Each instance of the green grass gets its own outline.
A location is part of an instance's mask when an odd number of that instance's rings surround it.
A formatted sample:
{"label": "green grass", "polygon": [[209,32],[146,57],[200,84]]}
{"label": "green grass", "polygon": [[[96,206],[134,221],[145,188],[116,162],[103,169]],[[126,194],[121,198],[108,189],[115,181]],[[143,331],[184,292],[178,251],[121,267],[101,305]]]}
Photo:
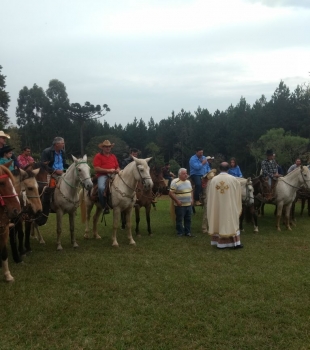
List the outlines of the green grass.
{"label": "green grass", "polygon": [[107,226],[100,224],[101,240],[83,240],[84,227],[77,216],[76,235],[80,248],[72,250],[67,226],[68,218],[64,217],[65,228],[62,237],[63,252],[56,252],[55,215],[51,214],[48,224],[41,229],[47,245],[39,245],[38,241],[32,240],[33,252],[25,258],[25,264],[14,264],[10,258],[10,270],[16,281],[12,284],[0,283],[0,324],[1,334],[0,349],[144,349],[148,350],[201,349],[310,349],[309,319],[310,279],[309,275],[310,257],[309,217],[297,218],[297,225],[291,232],[283,228],[282,233],[276,232],[272,206],[267,206],[265,217],[259,220],[259,234],[252,234],[252,225],[245,224],[246,233],[241,234],[241,240],[245,247],[240,250],[218,250],[210,245],[210,237],[201,233],[202,210],[198,207],[197,214],[193,216],[192,231],[196,238],[176,237],[174,227],[170,220],[167,197],[161,197],[157,205],[157,211],[151,211],[153,236],[148,238],[143,208],[141,222],[141,238],[136,238],[137,246],[129,246],[125,232],[120,230],[118,235],[119,249],[111,246],[112,214],[107,216]]}

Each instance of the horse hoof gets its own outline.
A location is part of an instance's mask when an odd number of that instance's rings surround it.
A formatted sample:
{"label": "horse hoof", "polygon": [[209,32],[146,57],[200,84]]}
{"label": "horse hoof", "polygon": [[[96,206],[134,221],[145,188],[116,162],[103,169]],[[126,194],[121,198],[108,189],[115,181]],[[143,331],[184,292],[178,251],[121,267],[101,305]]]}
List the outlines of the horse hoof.
{"label": "horse hoof", "polygon": [[10,276],[5,276],[5,281],[9,283],[15,282],[14,281],[14,276],[13,278],[10,274]]}
{"label": "horse hoof", "polygon": [[112,246],[113,247],[119,248],[119,247],[118,243],[113,243]]}
{"label": "horse hoof", "polygon": [[97,240],[101,239],[101,236],[97,234],[95,234],[94,237],[94,239],[99,239]]}
{"label": "horse hoof", "polygon": [[84,238],[87,239],[89,239],[89,235],[88,234],[84,234]]}
{"label": "horse hoof", "polygon": [[62,251],[63,249],[61,245],[57,246],[57,251]]}
{"label": "horse hoof", "polygon": [[40,240],[40,242],[39,243],[43,245],[44,243],[45,245],[45,241],[44,240]]}
{"label": "horse hoof", "polygon": [[135,247],[136,243],[137,242],[133,241],[128,244],[133,245],[134,245]]}
{"label": "horse hoof", "polygon": [[74,249],[79,248],[79,245],[75,242],[73,245],[73,247]]}

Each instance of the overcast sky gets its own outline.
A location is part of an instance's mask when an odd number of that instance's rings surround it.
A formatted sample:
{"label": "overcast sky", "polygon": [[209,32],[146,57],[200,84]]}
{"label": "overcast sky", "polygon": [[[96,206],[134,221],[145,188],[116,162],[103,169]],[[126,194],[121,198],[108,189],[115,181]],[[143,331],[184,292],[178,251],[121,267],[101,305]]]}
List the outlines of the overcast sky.
{"label": "overcast sky", "polygon": [[1,0],[0,63],[11,99],[9,114],[11,122],[15,123],[15,112],[19,91],[26,85],[29,89],[35,83],[46,90],[51,79],[58,79],[64,83],[71,103],[88,101],[94,104],[108,104],[112,111],[104,117],[110,125],[119,124],[125,125],[136,117],[141,118],[147,123],[152,116],[156,122],[171,115],[171,111],[179,112],[182,108],[193,113],[198,107],[207,108],[212,114],[216,109],[226,110],[230,104],[236,105],[242,95],[251,105],[264,93],[268,100],[282,79],[293,90],[300,84],[309,82],[310,60],[310,0],[109,0],[26,0]]}

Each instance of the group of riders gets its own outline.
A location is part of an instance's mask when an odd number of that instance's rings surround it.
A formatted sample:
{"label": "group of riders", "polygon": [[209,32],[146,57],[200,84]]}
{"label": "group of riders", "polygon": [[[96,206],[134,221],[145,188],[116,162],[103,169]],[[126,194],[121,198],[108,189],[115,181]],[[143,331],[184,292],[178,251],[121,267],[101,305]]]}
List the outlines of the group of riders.
{"label": "group of riders", "polygon": [[[99,201],[104,209],[106,206],[106,198],[104,195],[107,179],[126,167],[133,159],[133,157],[138,157],[138,149],[132,148],[128,157],[123,160],[120,166],[116,157],[111,151],[114,145],[109,140],[105,140],[97,146],[101,149],[95,156],[93,160],[93,164],[98,186],[98,193]],[[202,189],[202,178],[212,170],[213,156],[203,156],[203,148],[198,147],[195,154],[189,159],[189,167],[190,169],[189,176],[194,186],[194,205],[197,206],[203,205],[200,200]],[[62,175],[69,165],[66,163],[65,144],[64,138],[60,137],[55,137],[51,146],[47,148],[42,152],[41,161],[46,163],[53,171],[51,178],[50,188],[56,186],[57,177]],[[5,164],[12,160],[10,167],[11,171],[15,167],[25,168],[28,164],[32,164],[34,160],[31,156],[31,151],[30,147],[24,147],[22,153],[17,158],[13,153],[14,148],[6,144],[10,136],[2,131],[0,131],[0,164]],[[266,153],[266,159],[261,162],[261,173],[268,181],[273,193],[278,179],[278,178],[284,175],[282,168],[277,164],[273,150],[269,149]],[[243,176],[235,158],[230,158],[228,174],[238,178]],[[167,188],[170,189],[171,181],[176,177],[174,173],[170,171],[170,164],[166,162],[162,169],[163,178],[167,180]],[[300,158],[297,158],[295,163],[288,169],[288,173],[293,170],[301,164]]]}

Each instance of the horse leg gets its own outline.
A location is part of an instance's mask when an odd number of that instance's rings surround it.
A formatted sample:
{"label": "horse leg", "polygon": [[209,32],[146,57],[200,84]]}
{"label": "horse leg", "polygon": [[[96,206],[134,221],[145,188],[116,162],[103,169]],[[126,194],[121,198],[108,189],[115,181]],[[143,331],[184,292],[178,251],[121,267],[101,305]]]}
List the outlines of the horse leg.
{"label": "horse leg", "polygon": [[281,231],[280,224],[282,213],[283,205],[282,203],[277,205],[277,210],[276,225],[278,231]]}
{"label": "horse leg", "polygon": [[98,229],[97,226],[100,215],[102,213],[102,209],[101,206],[96,206],[96,211],[93,217],[93,237],[96,239],[101,239],[101,237],[98,233]]}
{"label": "horse leg", "polygon": [[250,208],[251,211],[252,221],[254,224],[254,233],[258,233],[259,232],[258,227],[258,217],[255,209],[254,206],[251,206],[251,210]]}
{"label": "horse leg", "polygon": [[133,240],[131,228],[131,219],[132,207],[130,207],[126,209],[126,221],[127,233],[130,245],[134,245],[136,244],[134,240]]}
{"label": "horse leg", "polygon": [[140,218],[140,207],[141,206],[137,205],[135,207],[135,216],[136,226],[135,231],[137,236],[140,236],[139,228]]}
{"label": "horse leg", "polygon": [[146,214],[146,216],[148,231],[150,237],[152,235],[150,222],[150,218],[151,204],[147,204],[149,205],[145,206]]}
{"label": "horse leg", "polygon": [[121,228],[123,231],[126,227],[126,216],[123,210],[121,213]]}
{"label": "horse leg", "polygon": [[22,260],[17,247],[17,239],[16,230],[16,226],[14,226],[9,229],[9,237],[10,243],[13,259],[15,263],[20,263],[24,260]]}
{"label": "horse leg", "polygon": [[62,221],[63,213],[59,208],[56,212],[57,224],[57,240],[56,245],[57,243],[57,250],[59,251],[63,250],[60,239],[62,231]]}
{"label": "horse leg", "polygon": [[7,244],[9,233],[9,225],[7,225],[4,229],[4,231],[0,233],[0,251],[2,267],[5,281],[9,282],[13,282],[14,280],[9,270],[8,263],[8,257]]}
{"label": "horse leg", "polygon": [[242,210],[241,214],[239,218],[239,228],[240,232],[243,231],[244,231],[243,226],[244,214],[244,210],[245,210],[244,206],[242,206]]}
{"label": "horse leg", "polygon": [[31,227],[32,223],[27,221],[25,223],[25,246],[26,252],[31,252],[32,250],[30,244],[30,237]]}
{"label": "horse leg", "polygon": [[285,213],[286,225],[287,229],[291,231],[292,230],[290,226],[290,218],[291,204],[290,204],[288,205],[287,205],[285,209]]}
{"label": "horse leg", "polygon": [[23,221],[21,220],[19,220],[17,224],[16,224],[18,240],[18,249],[19,253],[21,256],[26,255],[26,251],[24,249],[24,238],[23,225]]}
{"label": "horse leg", "polygon": [[[39,227],[36,222],[33,222],[32,227],[33,232],[37,231],[36,232],[38,233],[37,234],[36,236],[40,244],[45,244],[45,242],[43,238],[43,237],[40,232]],[[35,237],[35,233],[33,234]]]}
{"label": "horse leg", "polygon": [[310,199],[309,197],[307,201],[308,203],[308,216],[310,216]]}
{"label": "horse leg", "polygon": [[73,212],[68,214],[69,216],[69,223],[70,229],[71,243],[73,246],[73,248],[78,248],[79,246],[76,241],[75,236],[75,224],[74,220],[75,220],[76,211]]}
{"label": "horse leg", "polygon": [[[112,242],[112,246],[116,247],[120,246],[119,245],[117,241],[116,234],[117,236],[117,231],[120,219],[120,209],[119,207],[115,207],[113,210],[113,225]],[[127,217],[126,218],[127,220]]]}
{"label": "horse leg", "polygon": [[[91,211],[93,207],[93,203],[89,204],[86,204],[86,221],[85,225],[84,238],[87,239],[89,238],[89,223],[91,215]],[[86,201],[85,203],[87,203]]]}
{"label": "horse leg", "polygon": [[301,209],[300,216],[304,215],[303,214],[304,209],[305,205],[305,201],[306,201],[303,197],[301,200]]}

